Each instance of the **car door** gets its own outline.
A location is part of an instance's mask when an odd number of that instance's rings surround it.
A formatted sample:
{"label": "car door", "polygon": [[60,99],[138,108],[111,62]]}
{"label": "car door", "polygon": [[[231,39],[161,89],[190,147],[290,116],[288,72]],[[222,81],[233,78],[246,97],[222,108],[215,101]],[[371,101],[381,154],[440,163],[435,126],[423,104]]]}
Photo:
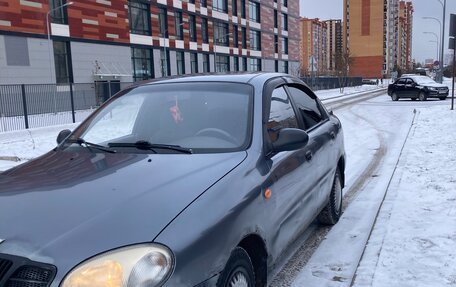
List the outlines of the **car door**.
{"label": "car door", "polygon": [[[313,194],[315,186],[315,172],[316,168],[315,163],[312,159],[313,150],[312,149],[313,145],[307,145],[300,149],[292,151],[286,151],[275,153],[271,150],[266,156],[270,166],[270,173],[269,177],[273,180],[269,187],[272,195],[269,200],[268,206],[271,208],[270,213],[270,218],[269,232],[273,257],[277,256],[286,245],[297,236],[300,231],[312,221],[315,210],[313,203],[314,199]],[[286,128],[301,128],[291,101],[286,91],[285,86],[281,85],[273,89],[271,94],[268,98],[269,103],[264,107],[270,107],[268,112],[263,114],[268,116],[264,122],[265,146],[270,146],[278,137],[281,129]]]}
{"label": "car door", "polygon": [[313,92],[302,84],[287,84],[287,89],[296,107],[298,119],[301,123],[301,128],[307,132],[309,136],[308,148],[312,156],[311,161],[312,169],[311,173],[314,180],[314,190],[312,195],[315,212],[319,212],[321,208],[329,196],[330,191],[338,159],[337,149],[335,147],[335,139],[338,128],[335,123],[329,120],[329,116]]}
{"label": "car door", "polygon": [[404,78],[402,78],[397,81],[395,89],[395,93],[396,93],[398,97],[406,97],[406,89],[405,85],[406,83],[406,79]]}
{"label": "car door", "polygon": [[405,88],[406,91],[405,94],[407,97],[415,97],[419,94],[418,93],[415,83],[412,79],[408,78],[406,79]]}

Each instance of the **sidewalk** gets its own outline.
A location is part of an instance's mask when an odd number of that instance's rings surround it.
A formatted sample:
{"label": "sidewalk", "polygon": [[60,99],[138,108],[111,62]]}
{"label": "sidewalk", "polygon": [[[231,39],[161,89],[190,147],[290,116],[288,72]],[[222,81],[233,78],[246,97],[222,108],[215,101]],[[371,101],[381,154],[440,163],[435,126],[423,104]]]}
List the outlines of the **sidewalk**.
{"label": "sidewalk", "polygon": [[420,109],[393,178],[357,272],[354,286],[359,287],[370,286],[433,287],[456,286],[456,151],[456,111],[450,111],[448,106],[439,106],[426,109]]}

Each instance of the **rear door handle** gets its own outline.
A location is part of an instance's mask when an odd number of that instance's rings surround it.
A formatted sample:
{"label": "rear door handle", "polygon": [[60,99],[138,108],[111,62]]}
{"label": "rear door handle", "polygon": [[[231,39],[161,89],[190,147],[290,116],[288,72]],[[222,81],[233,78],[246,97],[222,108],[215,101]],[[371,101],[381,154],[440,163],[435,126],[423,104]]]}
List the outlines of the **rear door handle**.
{"label": "rear door handle", "polygon": [[313,155],[311,151],[307,151],[305,154],[306,159],[310,161],[311,160]]}
{"label": "rear door handle", "polygon": [[330,134],[331,139],[335,139],[336,135],[335,132],[331,131]]}

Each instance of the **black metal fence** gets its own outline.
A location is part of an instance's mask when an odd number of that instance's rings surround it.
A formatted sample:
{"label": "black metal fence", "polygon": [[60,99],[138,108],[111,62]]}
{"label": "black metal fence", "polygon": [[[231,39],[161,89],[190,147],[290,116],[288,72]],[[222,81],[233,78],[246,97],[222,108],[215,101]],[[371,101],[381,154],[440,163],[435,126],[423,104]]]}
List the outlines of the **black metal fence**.
{"label": "black metal fence", "polygon": [[342,85],[345,87],[359,86],[363,84],[362,81],[362,77],[350,77],[342,78],[325,76],[327,77],[320,76],[318,77],[301,77],[302,80],[314,90],[330,89],[334,89],[338,88]]}
{"label": "black metal fence", "polygon": [[108,82],[96,82],[85,84],[43,84],[9,85],[0,85],[0,132],[40,127],[59,124],[74,123],[82,120],[86,117],[96,108],[120,90],[130,85],[132,83]]}

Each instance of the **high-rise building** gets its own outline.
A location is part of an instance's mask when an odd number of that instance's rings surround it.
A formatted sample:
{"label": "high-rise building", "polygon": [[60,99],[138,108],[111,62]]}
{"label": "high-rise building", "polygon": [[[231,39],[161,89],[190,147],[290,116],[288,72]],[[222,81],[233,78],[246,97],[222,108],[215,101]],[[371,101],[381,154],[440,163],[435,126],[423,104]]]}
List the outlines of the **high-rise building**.
{"label": "high-rise building", "polygon": [[342,49],[343,45],[342,36],[342,20],[326,20],[325,22],[327,29],[327,34],[326,39],[327,43],[326,48],[327,46],[327,65],[326,67],[329,72],[333,72],[340,67],[336,67],[337,59],[342,56]]}
{"label": "high-rise building", "polygon": [[412,54],[411,55],[412,49],[413,15],[414,10],[412,2],[400,1],[399,6],[399,24],[398,28],[399,40],[399,44],[398,46],[400,50],[398,56],[398,60],[397,65],[404,71],[411,70],[413,69]]}
{"label": "high-rise building", "polygon": [[261,71],[297,72],[299,68],[299,0],[293,0],[167,0],[78,0],[71,3],[64,0],[0,0],[0,84],[41,83],[87,83],[103,80],[114,80],[124,82],[174,75],[220,71]]}
{"label": "high-rise building", "polygon": [[[395,70],[398,63],[398,59],[402,52],[400,42],[399,23],[399,0],[344,0],[344,45],[351,57],[349,72],[351,76],[359,76],[371,78],[378,78],[384,75],[388,75]],[[406,37],[410,43],[407,49],[411,49],[411,28],[407,30]],[[412,14],[409,14],[407,25],[412,25]],[[405,6],[410,8],[408,11],[413,14],[413,9],[410,3]],[[411,52],[407,57],[409,58],[408,63],[411,63]]]}
{"label": "high-rise building", "polygon": [[325,22],[321,22],[318,18],[315,19],[301,18],[300,24],[301,40],[301,49],[300,53],[301,67],[301,75],[307,75],[311,73],[323,74],[327,72],[327,27]]}

